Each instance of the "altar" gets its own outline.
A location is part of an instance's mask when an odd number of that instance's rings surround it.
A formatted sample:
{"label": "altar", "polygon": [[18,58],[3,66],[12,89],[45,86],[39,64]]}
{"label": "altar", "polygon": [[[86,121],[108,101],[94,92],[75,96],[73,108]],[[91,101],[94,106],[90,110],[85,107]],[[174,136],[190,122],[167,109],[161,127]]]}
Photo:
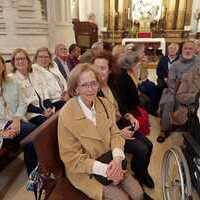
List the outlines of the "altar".
{"label": "altar", "polygon": [[[171,0],[167,1],[161,0],[151,0],[153,1],[145,0],[109,0],[105,1],[104,8],[104,31],[101,32],[103,41],[110,43],[113,45],[120,44],[123,38],[135,38],[139,42],[137,39],[142,32],[147,32],[151,33],[151,37],[157,39],[159,43],[160,38],[166,38],[166,42],[169,43],[173,42],[180,43],[186,40],[189,34],[191,27],[190,20],[191,22],[192,5],[192,1],[188,1],[184,0],[178,1]],[[162,50],[164,45],[161,45]]]}
{"label": "altar", "polygon": [[133,44],[136,43],[151,44],[159,44],[158,48],[162,50],[163,55],[165,55],[166,51],[166,43],[165,38],[125,38],[123,39],[122,40],[122,45],[125,46],[126,44],[133,43]]}
{"label": "altar", "polygon": [[[145,53],[148,58],[148,63],[146,67],[148,68],[148,70],[154,69],[156,68],[161,55],[165,55],[166,53],[166,43],[165,38],[126,38],[122,39],[122,45],[124,46],[131,43],[134,44],[139,43],[144,44],[145,52]],[[155,74],[155,70],[154,72],[153,74]],[[154,79],[156,80],[154,76]],[[151,74],[153,73],[149,73]]]}

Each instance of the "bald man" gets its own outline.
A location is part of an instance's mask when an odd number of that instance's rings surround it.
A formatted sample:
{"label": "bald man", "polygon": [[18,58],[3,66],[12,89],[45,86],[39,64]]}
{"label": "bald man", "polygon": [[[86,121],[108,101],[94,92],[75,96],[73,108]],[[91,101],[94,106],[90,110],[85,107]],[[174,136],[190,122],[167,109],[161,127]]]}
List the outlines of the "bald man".
{"label": "bald man", "polygon": [[55,49],[55,53],[54,64],[56,64],[59,70],[67,82],[68,78],[70,72],[67,62],[68,56],[68,52],[67,48],[65,44],[59,43],[61,44],[57,44]]}

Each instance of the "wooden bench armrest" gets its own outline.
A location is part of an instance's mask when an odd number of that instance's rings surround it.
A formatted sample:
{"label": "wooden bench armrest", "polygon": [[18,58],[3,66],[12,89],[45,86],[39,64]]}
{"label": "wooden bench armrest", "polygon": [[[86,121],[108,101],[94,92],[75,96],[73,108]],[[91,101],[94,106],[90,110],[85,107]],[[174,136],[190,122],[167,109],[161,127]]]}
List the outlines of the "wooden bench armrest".
{"label": "wooden bench armrest", "polygon": [[22,140],[21,139],[20,145],[23,146],[30,142],[34,142],[40,133],[41,135],[42,131],[44,135],[43,129],[44,130],[45,129],[47,125],[55,120],[55,118],[59,117],[58,116],[58,112],[53,115],[46,121],[38,127],[27,136]]}

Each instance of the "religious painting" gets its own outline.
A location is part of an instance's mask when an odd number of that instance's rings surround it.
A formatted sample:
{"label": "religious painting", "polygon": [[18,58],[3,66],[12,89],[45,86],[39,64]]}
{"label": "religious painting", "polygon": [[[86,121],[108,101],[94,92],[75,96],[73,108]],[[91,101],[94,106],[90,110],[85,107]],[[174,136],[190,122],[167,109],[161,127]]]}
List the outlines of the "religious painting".
{"label": "religious painting", "polygon": [[138,21],[142,20],[143,19],[147,19],[151,21],[155,20],[159,20],[161,16],[162,12],[162,0],[150,0],[152,1],[146,0],[134,0],[132,6],[133,4],[133,9],[132,7],[133,13],[133,21],[137,20]]}

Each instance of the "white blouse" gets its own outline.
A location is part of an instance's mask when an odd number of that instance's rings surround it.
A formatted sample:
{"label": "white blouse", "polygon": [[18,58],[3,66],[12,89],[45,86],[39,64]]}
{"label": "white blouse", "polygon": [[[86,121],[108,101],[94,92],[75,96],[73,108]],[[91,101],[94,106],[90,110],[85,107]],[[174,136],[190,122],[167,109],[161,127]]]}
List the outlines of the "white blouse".
{"label": "white blouse", "polygon": [[[45,88],[46,87],[45,84],[44,80],[40,74],[38,74],[34,69],[33,72],[29,73],[28,78],[27,78],[18,71],[15,72],[14,75],[17,81],[21,86],[23,95],[25,99],[25,101],[27,105],[32,104],[37,107],[40,107],[40,103],[38,95],[39,95],[41,100],[41,104],[43,105],[43,101],[50,98],[48,92]],[[27,119],[31,119],[31,118],[39,115],[39,113],[28,113],[28,111],[26,115]]]}

